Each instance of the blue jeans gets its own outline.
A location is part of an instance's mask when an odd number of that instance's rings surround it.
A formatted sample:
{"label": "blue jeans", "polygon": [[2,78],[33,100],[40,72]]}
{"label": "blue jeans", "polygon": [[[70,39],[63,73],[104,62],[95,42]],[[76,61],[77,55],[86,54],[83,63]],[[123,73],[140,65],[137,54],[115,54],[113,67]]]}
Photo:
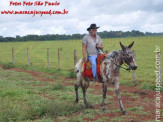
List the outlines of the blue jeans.
{"label": "blue jeans", "polygon": [[88,60],[90,61],[92,65],[92,71],[94,79],[97,73],[97,69],[96,66],[97,68],[96,62],[97,56],[88,56]]}

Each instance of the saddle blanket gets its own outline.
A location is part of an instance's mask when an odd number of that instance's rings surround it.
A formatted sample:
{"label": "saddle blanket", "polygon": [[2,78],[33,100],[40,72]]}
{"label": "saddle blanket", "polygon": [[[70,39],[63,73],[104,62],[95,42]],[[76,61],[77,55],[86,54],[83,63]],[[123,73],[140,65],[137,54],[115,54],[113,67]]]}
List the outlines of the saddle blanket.
{"label": "saddle blanket", "polygon": [[[82,73],[84,77],[86,77],[90,79],[93,79],[92,67],[88,68],[89,67],[85,65],[87,65],[84,61],[84,66],[83,64],[84,68],[83,73]],[[101,74],[100,71],[100,61],[104,55],[108,55],[106,54],[102,54],[98,56],[97,59],[97,74],[99,78]],[[88,62],[87,61],[87,63],[88,63]],[[89,61],[89,63],[90,63],[90,62]]]}

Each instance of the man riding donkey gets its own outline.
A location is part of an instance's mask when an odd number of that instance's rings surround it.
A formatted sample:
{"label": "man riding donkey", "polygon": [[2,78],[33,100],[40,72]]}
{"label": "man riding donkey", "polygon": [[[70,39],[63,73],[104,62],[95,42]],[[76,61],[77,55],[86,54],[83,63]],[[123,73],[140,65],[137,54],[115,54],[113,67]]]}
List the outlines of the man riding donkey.
{"label": "man riding donkey", "polygon": [[[83,56],[84,58],[79,60],[77,64],[75,66],[75,70],[77,78],[77,81],[75,85],[74,84],[76,96],[75,103],[78,103],[79,99],[78,92],[78,88],[81,87],[83,92],[84,102],[87,108],[92,107],[92,106],[88,104],[86,97],[86,92],[90,84],[90,80],[96,81],[100,83],[102,83],[103,92],[103,96],[102,105],[103,111],[106,111],[105,102],[106,98],[107,86],[112,84],[113,86],[114,84],[115,92],[117,95],[120,106],[120,108],[122,112],[122,114],[126,115],[127,114],[122,103],[119,86],[120,74],[120,68],[124,69],[128,71],[137,69],[137,65],[132,53],[131,48],[133,46],[134,42],[133,42],[127,46],[125,46],[120,42],[121,49],[117,51],[113,51],[108,54],[104,54],[100,49],[104,48],[103,47],[102,42],[99,36],[96,34],[99,27],[96,27],[96,24],[91,24],[89,28],[88,27],[89,34],[85,36],[84,37],[82,41],[83,45],[82,44],[83,50]],[[129,68],[122,67],[123,64],[127,66]],[[88,66],[88,65],[91,61],[92,66]],[[86,50],[88,55],[86,58]]]}
{"label": "man riding donkey", "polygon": [[[92,69],[93,79],[90,79],[93,81],[97,83],[98,77],[97,74],[97,64],[96,62],[98,55],[102,53],[102,52],[99,51],[98,48],[101,49],[103,49],[103,46],[101,38],[97,35],[97,29],[100,28],[95,25],[97,24],[91,24],[89,28],[87,28],[87,31],[89,31],[89,34],[88,34],[83,37],[82,44],[82,48],[83,58],[86,63],[89,60],[90,61],[92,65]],[[87,55],[86,57],[86,53],[87,51]],[[97,85],[99,84],[95,84]]]}

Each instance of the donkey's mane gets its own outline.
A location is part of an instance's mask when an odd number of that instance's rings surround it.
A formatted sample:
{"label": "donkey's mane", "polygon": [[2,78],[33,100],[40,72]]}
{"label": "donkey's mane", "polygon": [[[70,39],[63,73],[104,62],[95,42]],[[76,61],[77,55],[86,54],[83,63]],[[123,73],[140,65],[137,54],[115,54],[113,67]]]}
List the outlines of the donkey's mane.
{"label": "donkey's mane", "polygon": [[113,59],[117,57],[121,52],[121,50],[117,51],[113,50],[113,51],[106,55],[106,59]]}

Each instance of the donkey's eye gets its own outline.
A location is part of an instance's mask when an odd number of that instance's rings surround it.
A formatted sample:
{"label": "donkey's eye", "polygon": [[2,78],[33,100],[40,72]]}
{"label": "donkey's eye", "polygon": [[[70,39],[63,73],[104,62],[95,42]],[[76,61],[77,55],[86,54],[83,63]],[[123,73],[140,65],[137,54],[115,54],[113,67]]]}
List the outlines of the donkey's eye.
{"label": "donkey's eye", "polygon": [[131,57],[127,60],[132,61],[134,59]]}

